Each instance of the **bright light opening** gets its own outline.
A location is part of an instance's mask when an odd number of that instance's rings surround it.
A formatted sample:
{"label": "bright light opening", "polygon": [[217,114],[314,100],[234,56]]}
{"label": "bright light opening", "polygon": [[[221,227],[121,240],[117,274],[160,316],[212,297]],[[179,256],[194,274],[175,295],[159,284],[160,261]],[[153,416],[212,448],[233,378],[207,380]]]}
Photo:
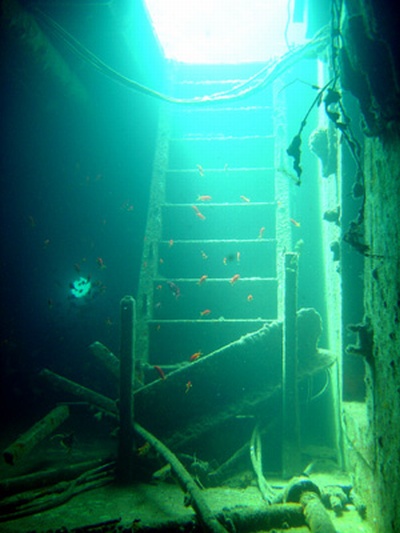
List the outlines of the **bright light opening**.
{"label": "bright light opening", "polygon": [[263,62],[288,52],[288,46],[303,43],[305,39],[305,25],[301,23],[287,23],[291,16],[288,12],[288,0],[145,0],[154,29],[167,59],[193,64],[234,64],[250,62]]}

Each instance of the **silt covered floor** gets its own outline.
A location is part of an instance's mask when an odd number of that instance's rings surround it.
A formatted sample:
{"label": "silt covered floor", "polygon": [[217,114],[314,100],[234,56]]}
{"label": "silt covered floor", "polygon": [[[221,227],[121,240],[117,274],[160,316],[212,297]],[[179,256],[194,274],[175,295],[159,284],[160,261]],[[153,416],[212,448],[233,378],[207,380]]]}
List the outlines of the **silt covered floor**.
{"label": "silt covered floor", "polygon": [[[195,514],[191,508],[184,505],[184,496],[180,488],[174,483],[162,482],[156,485],[148,484],[136,484],[129,488],[124,488],[111,485],[81,494],[59,507],[31,516],[1,524],[1,530],[5,533],[72,531],[147,531],[202,531],[195,527]],[[223,488],[205,489],[205,495],[209,506],[217,514],[224,509],[246,509],[256,511],[266,507],[257,488],[251,486],[243,489]],[[366,522],[362,520],[354,509],[350,509],[338,518],[330,511],[336,530],[342,533],[372,533]],[[298,533],[306,533],[310,531],[305,525],[290,529],[283,522],[281,529],[275,527],[273,531],[292,531]],[[251,531],[271,531],[270,529],[255,529]]]}

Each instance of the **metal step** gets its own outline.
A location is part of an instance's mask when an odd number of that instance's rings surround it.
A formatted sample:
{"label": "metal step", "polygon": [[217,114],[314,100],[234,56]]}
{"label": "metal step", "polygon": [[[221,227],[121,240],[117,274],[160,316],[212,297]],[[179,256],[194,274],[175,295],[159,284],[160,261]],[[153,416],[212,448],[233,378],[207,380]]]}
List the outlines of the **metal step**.
{"label": "metal step", "polygon": [[161,325],[170,324],[197,324],[195,323],[208,324],[234,323],[239,324],[260,324],[260,325],[273,322],[273,320],[264,318],[248,319],[241,318],[237,319],[229,319],[221,317],[217,319],[208,319],[204,318],[196,319],[185,319],[175,320],[171,319],[157,320],[153,319],[148,321],[149,324]]}
{"label": "metal step", "polygon": [[[140,307],[143,314],[140,337],[147,334],[149,361],[166,363],[183,361],[198,348],[206,353],[257,329],[279,316],[278,288],[280,283],[277,256],[276,221],[280,214],[275,187],[277,177],[276,166],[274,107],[271,91],[244,102],[227,102],[221,105],[171,109],[159,152],[158,162],[153,180],[154,193],[151,200],[150,227],[144,260],[143,288]],[[218,79],[206,83],[181,83],[175,88],[182,93],[199,90],[199,94],[228,91],[241,83],[233,76],[231,80],[218,87]],[[170,288],[168,282],[178,286],[178,297]],[[138,351],[147,351],[145,341]],[[207,276],[205,283],[198,283],[203,276]],[[211,197],[202,202],[201,196]],[[241,276],[233,282],[235,275]]]}
{"label": "metal step", "polygon": [[255,201],[255,202],[243,200],[240,202],[224,202],[216,203],[205,201],[207,202],[196,201],[190,204],[186,203],[164,203],[161,207],[170,208],[193,208],[193,204],[194,205],[199,208],[203,208],[207,209],[213,207],[220,207],[224,208],[229,207],[236,207],[240,208],[247,207],[276,207],[276,202],[265,202]]}

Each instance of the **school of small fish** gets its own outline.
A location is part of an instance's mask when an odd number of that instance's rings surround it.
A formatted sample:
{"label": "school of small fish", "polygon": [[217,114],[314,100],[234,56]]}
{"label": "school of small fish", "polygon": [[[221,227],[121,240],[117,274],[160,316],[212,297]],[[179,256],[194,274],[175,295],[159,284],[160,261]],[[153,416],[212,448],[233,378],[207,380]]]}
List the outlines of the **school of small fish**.
{"label": "school of small fish", "polygon": [[[202,221],[208,220],[203,212],[200,204],[207,204],[213,208],[217,204],[210,204],[213,200],[212,196],[208,194],[198,194],[196,198],[197,206],[194,202],[191,206],[195,216]],[[236,263],[239,267],[241,260],[241,251],[237,250],[238,251],[230,253],[222,258],[223,265],[226,266],[231,263]],[[166,280],[166,284],[169,288],[172,295],[177,301],[181,295],[180,287],[174,281],[170,280]],[[189,362],[194,363],[204,356],[202,350],[198,350],[189,356]],[[237,272],[227,279],[232,287],[241,281],[241,275]],[[204,285],[209,278],[208,274],[204,272],[195,283],[200,287]],[[260,240],[264,240],[267,229],[266,226],[261,226],[255,236]],[[200,318],[208,318],[212,313],[211,308],[204,308],[198,312]],[[154,364],[154,368],[158,374],[160,380],[165,380],[166,376],[162,368]],[[200,256],[206,266],[209,259],[208,251],[203,250],[199,250]],[[198,173],[201,178],[205,177],[206,172],[201,164],[197,164],[196,167]],[[251,204],[251,199],[244,194],[239,196],[239,200],[244,204]],[[296,228],[301,228],[300,222],[293,218],[289,218],[289,222]],[[104,269],[106,267],[102,258],[98,256],[97,263],[99,268]],[[188,381],[185,386],[185,395],[193,388],[192,382]],[[255,299],[252,293],[248,293],[244,300],[250,303]],[[174,247],[175,242],[173,238],[167,240],[168,248]],[[164,285],[159,283],[155,287],[156,291],[161,291]],[[283,209],[282,202],[277,201],[277,209]],[[155,308],[161,308],[161,302],[155,302]],[[165,260],[161,257],[158,262],[163,265]],[[156,331],[160,331],[161,327],[159,323],[156,327]],[[226,163],[223,171],[228,172],[228,166]],[[206,213],[208,208],[204,208]]]}

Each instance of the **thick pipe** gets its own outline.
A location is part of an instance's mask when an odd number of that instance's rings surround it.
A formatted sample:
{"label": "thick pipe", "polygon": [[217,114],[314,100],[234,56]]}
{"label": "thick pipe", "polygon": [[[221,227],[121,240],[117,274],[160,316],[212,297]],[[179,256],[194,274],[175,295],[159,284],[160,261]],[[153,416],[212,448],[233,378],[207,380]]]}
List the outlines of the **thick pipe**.
{"label": "thick pipe", "polygon": [[327,511],[316,493],[312,492],[304,492],[300,498],[300,502],[303,506],[303,510],[306,522],[312,533],[336,533],[336,530]]}
{"label": "thick pipe", "polygon": [[291,479],[284,490],[283,501],[286,502],[300,503],[302,506],[305,520],[312,533],[337,533],[331,519],[320,498],[321,494],[319,487],[308,477],[297,477]]}

